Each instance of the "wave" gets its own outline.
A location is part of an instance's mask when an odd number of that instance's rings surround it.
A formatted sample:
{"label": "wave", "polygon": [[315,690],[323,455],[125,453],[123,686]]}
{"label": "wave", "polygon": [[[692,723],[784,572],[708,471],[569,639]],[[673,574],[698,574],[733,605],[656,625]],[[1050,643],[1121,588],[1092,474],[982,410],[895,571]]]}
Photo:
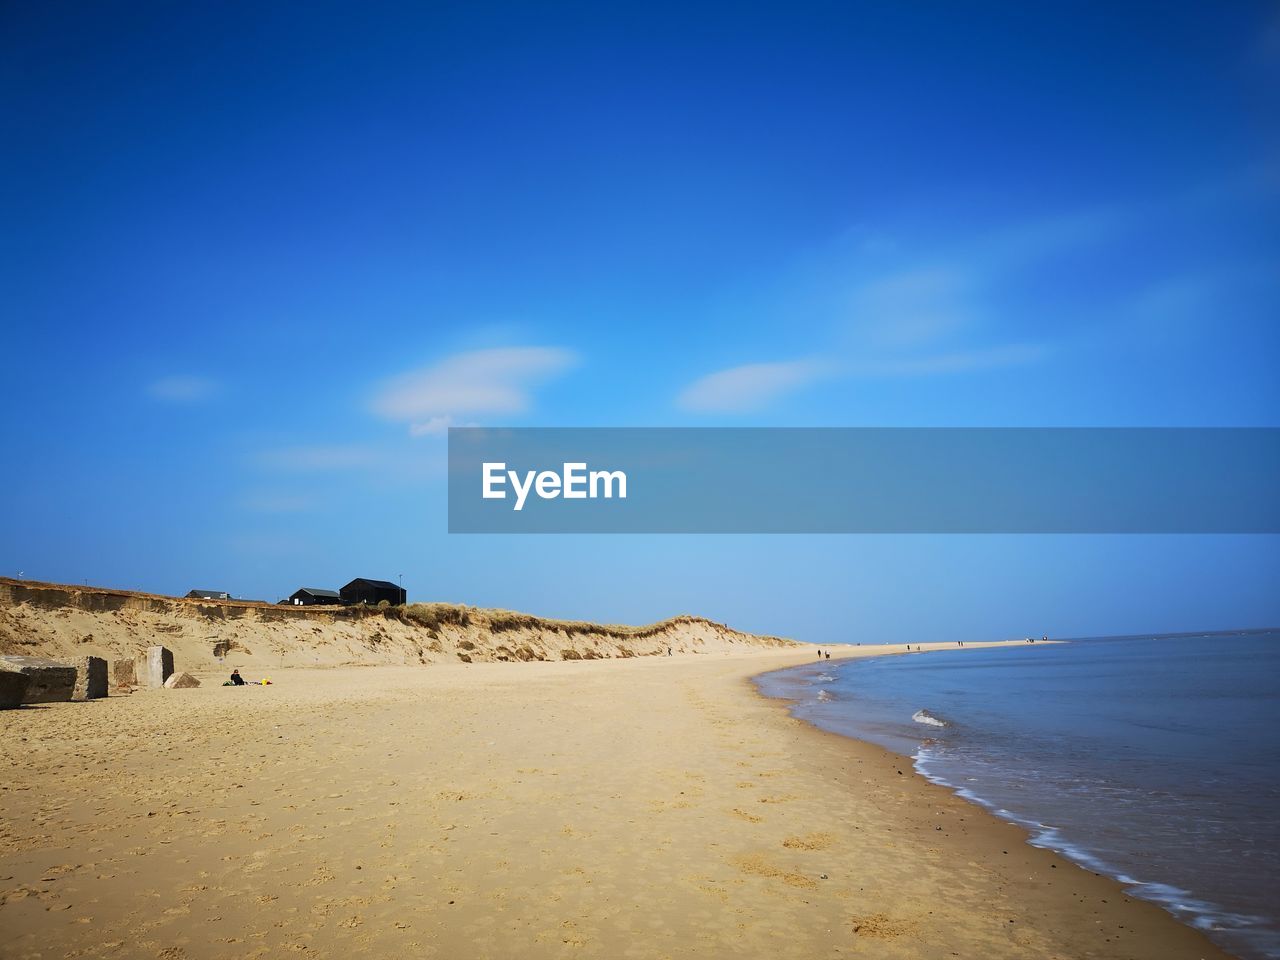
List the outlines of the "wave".
{"label": "wave", "polygon": [[1084,844],[1069,839],[1059,827],[1023,816],[987,799],[968,787],[962,786],[931,769],[933,762],[943,757],[926,741],[912,758],[915,771],[931,782],[951,790],[959,797],[986,809],[998,817],[1027,830],[1029,846],[1052,850],[1094,873],[1110,876],[1123,886],[1127,893],[1156,904],[1179,920],[1203,931],[1230,931],[1238,941],[1249,944],[1259,956],[1280,958],[1276,935],[1268,918],[1231,911],[1213,902],[1195,897],[1185,890],[1169,884],[1141,880],[1114,865]]}
{"label": "wave", "polygon": [[950,725],[944,720],[934,715],[925,709],[921,709],[912,714],[912,720],[918,723],[939,727],[946,727]]}

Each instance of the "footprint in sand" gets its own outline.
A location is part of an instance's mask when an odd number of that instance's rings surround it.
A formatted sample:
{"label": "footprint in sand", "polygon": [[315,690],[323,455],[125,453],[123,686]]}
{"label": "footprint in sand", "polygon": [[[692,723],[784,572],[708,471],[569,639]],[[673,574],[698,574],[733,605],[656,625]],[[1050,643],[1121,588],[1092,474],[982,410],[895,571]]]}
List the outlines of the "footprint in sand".
{"label": "footprint in sand", "polygon": [[735,857],[732,862],[741,872],[757,877],[780,880],[788,885],[805,889],[816,889],[818,883],[812,878],[780,867],[758,854]]}
{"label": "footprint in sand", "polygon": [[815,851],[828,849],[833,844],[835,839],[833,835],[829,833],[818,832],[802,836],[794,836],[786,838],[782,844],[785,848],[792,849]]}
{"label": "footprint in sand", "polygon": [[890,917],[886,914],[879,913],[864,917],[858,917],[852,918],[852,932],[857,936],[888,940],[895,939],[910,933],[915,927],[914,922]]}

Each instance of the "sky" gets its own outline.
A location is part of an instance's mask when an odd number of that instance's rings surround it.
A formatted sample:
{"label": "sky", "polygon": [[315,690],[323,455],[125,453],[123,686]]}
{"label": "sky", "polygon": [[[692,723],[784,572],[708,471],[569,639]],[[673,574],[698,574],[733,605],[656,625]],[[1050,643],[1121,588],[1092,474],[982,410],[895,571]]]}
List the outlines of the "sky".
{"label": "sky", "polygon": [[357,576],[403,580],[409,596],[619,623],[694,612],[741,628],[827,643],[1071,636],[1280,624],[1280,544],[1275,536],[450,536],[446,530],[445,440],[448,426],[1280,426],[1280,9],[1272,1],[1231,3],[597,4],[4,4],[0,17],[0,575],[173,593],[199,587],[275,601],[302,585],[334,588]]}

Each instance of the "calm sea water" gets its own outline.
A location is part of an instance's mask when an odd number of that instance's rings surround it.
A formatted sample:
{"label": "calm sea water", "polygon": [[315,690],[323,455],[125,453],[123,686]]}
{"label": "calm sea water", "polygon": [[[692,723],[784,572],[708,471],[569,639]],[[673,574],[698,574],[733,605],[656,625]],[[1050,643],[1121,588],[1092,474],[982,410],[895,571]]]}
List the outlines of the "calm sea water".
{"label": "calm sea water", "polygon": [[913,758],[918,772],[1030,830],[1034,845],[1053,848],[1088,867],[1118,878],[1135,895],[1157,902],[1183,921],[1203,929],[1226,949],[1246,958],[1280,958],[1280,630],[1227,633],[1082,639],[1065,644],[931,652],[840,663],[823,662],[767,676],[759,682],[764,693],[795,699],[794,714],[828,730],[879,743]]}

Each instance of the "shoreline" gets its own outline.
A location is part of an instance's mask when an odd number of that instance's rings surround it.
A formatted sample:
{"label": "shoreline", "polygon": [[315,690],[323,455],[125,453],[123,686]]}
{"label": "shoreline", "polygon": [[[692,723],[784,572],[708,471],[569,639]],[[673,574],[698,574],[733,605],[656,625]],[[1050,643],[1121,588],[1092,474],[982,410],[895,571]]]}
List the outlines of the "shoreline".
{"label": "shoreline", "polygon": [[[1085,861],[1090,855],[1082,850],[1080,860],[1055,846],[1039,842],[1035,829],[1029,822],[1000,814],[992,803],[940,778],[933,777],[921,769],[919,760],[914,754],[906,754],[850,734],[827,730],[817,724],[794,715],[791,708],[801,700],[783,694],[771,695],[764,692],[759,682],[769,677],[801,671],[811,664],[800,664],[753,675],[746,680],[754,694],[781,707],[789,718],[800,722],[813,731],[857,746],[873,753],[882,753],[887,763],[908,764],[914,777],[922,786],[941,791],[995,822],[1016,829],[1027,847],[1049,853],[1065,865],[1108,884],[1126,900],[1156,907],[1173,922],[1199,936],[1205,936],[1205,941],[1226,957],[1236,956],[1210,940],[1197,928],[1187,923],[1164,907],[1159,901],[1131,894],[1125,889],[1138,882],[1128,882],[1100,863],[1091,864]],[[975,648],[1019,644],[1023,641],[994,642],[966,644]],[[954,648],[949,644],[921,645],[921,652]],[[866,655],[835,658],[844,661],[863,659]],[[886,655],[905,655],[906,651],[895,649]],[[1042,643],[1070,643],[1065,640],[1036,641]],[[811,666],[820,667],[816,660]],[[911,653],[917,652],[913,644]]]}
{"label": "shoreline", "polygon": [[0,793],[0,924],[7,932],[0,956],[265,957],[301,950],[314,957],[411,951],[415,956],[798,957],[1227,957],[1195,930],[1052,853],[1026,845],[1024,832],[915,775],[896,754],[809,726],[754,689],[754,675],[816,662],[811,648],[579,662],[294,669],[274,673],[274,686],[245,689],[206,685],[190,691],[150,691],[88,704],[57,704],[0,715],[0,757],[15,773]]}

